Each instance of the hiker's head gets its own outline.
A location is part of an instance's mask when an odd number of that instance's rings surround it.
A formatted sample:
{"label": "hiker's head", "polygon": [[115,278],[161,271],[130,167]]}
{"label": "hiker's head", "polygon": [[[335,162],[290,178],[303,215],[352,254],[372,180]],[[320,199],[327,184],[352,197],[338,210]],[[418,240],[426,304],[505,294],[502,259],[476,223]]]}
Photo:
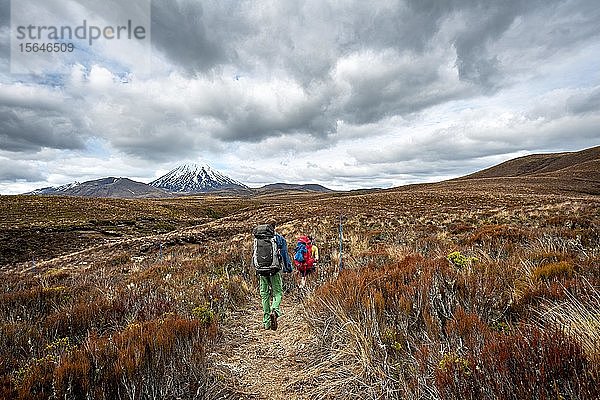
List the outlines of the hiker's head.
{"label": "hiker's head", "polygon": [[314,243],[315,240],[313,236],[308,236],[308,238],[310,242],[310,243]]}
{"label": "hiker's head", "polygon": [[266,221],[266,224],[272,226],[274,230],[276,228],[277,224],[276,220],[272,218],[271,218]]}

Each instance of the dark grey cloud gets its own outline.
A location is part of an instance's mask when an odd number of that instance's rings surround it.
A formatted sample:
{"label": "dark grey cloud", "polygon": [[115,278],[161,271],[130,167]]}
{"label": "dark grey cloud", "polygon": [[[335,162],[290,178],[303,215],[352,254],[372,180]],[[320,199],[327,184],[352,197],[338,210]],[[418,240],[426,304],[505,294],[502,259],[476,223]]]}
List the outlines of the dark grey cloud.
{"label": "dark grey cloud", "polygon": [[[299,126],[295,121],[282,124],[280,120],[244,109],[236,116],[236,109],[229,110],[224,129],[214,134],[228,140],[260,140],[266,137],[301,131],[315,135],[331,131],[338,119],[360,124],[376,122],[392,115],[408,115],[451,100],[492,93],[502,88],[515,66],[503,64],[503,57],[508,50],[498,43],[519,17],[524,23],[538,15],[564,19],[564,12],[579,16],[579,4],[590,6],[591,2],[574,2],[572,10],[565,1],[541,1],[513,0],[500,2],[478,1],[415,1],[380,2],[365,4],[360,2],[331,4],[321,2],[305,3],[279,2],[266,12],[246,3],[230,15],[229,21],[237,21],[244,29],[232,31],[231,35],[224,34],[218,25],[209,23],[211,29],[201,31],[199,43],[209,41],[221,50],[222,58],[208,57],[215,63],[229,63],[252,74],[255,68],[285,72],[306,89],[319,85],[326,98],[321,101],[322,112],[316,124],[313,113],[305,113],[306,119]],[[369,70],[374,66],[367,61],[360,67],[364,70],[348,78],[349,93],[340,93],[332,76],[340,60],[352,55],[367,52],[378,54],[391,50],[400,55],[410,53],[412,69],[396,67],[370,77]],[[430,53],[451,49],[455,50],[455,63],[459,80],[470,87],[447,81],[448,77],[440,73],[440,64],[447,62],[447,53],[431,58]],[[590,39],[570,33],[568,45]],[[444,25],[454,21],[461,26],[448,32],[441,32]],[[534,49],[544,44],[541,37],[529,42]],[[214,4],[204,6],[205,13],[215,15]],[[540,28],[532,25],[525,28],[530,31]],[[572,31],[580,30],[578,26],[567,26]],[[585,22],[594,20],[585,15]],[[562,44],[553,43],[558,49]]]}
{"label": "dark grey cloud", "polygon": [[84,145],[84,139],[71,119],[61,114],[55,113],[39,113],[33,110],[14,109],[0,105],[0,150],[15,152],[37,152],[43,148],[64,149],[82,149]]}
{"label": "dark grey cloud", "polygon": [[[342,120],[355,124],[370,124],[395,115],[407,116],[448,101],[492,93],[502,87],[506,75],[511,73],[511,66],[502,64],[504,49],[498,42],[518,17],[523,24],[539,15],[554,17],[558,11],[579,16],[579,9],[593,13],[593,1],[570,1],[512,0],[497,2],[478,0],[428,1],[420,0],[365,2],[275,2],[268,7],[258,2],[198,2],[189,0],[155,1],[151,4],[153,46],[182,70],[209,80],[227,70],[251,80],[256,77],[282,76],[291,79],[316,100],[298,104],[296,109],[264,108],[247,99],[232,97],[211,114],[189,112],[180,118],[214,118],[218,123],[208,134],[221,141],[257,141],[290,133],[303,133],[324,139],[336,130],[336,121]],[[352,56],[371,52],[376,56],[387,52],[395,54],[400,62],[389,56],[375,73],[369,73],[377,67],[367,57],[356,72],[345,77],[342,88],[335,74],[340,62]],[[561,25],[556,29],[569,31],[568,42],[589,39],[574,33],[579,31],[580,25]],[[449,81],[449,76],[441,70],[441,64],[455,62],[459,81]],[[88,2],[94,11],[108,15],[117,12],[110,7]],[[531,42],[531,47],[539,47],[538,39]],[[451,29],[444,26],[455,22],[457,26]],[[400,63],[407,53],[410,60]],[[590,21],[591,17],[584,15],[583,20]],[[536,27],[525,27],[528,32]]]}
{"label": "dark grey cloud", "polygon": [[0,28],[4,26],[9,26],[10,24],[10,0],[0,0]]}
{"label": "dark grey cloud", "polygon": [[499,2],[477,2],[467,9],[457,10],[463,17],[469,28],[463,32],[459,33],[455,39],[454,44],[457,54],[457,66],[460,79],[471,82],[486,88],[494,88],[497,84],[496,80],[500,74],[499,67],[500,62],[495,54],[488,49],[488,45],[495,40],[508,29],[517,16],[522,15],[530,9],[536,6],[537,1],[519,0],[511,0]]}
{"label": "dark grey cloud", "polygon": [[[153,46],[167,55],[171,61],[181,66],[187,71],[193,73],[205,72],[222,63],[226,62],[226,52],[229,46],[226,42],[217,43],[214,38],[219,38],[218,31],[209,30],[206,25],[206,18],[203,8],[203,3],[189,0],[177,0],[169,1],[153,0],[151,7],[151,35]],[[223,18],[236,17],[223,15]],[[222,29],[225,27],[216,27]]]}
{"label": "dark grey cloud", "polygon": [[343,85],[347,85],[350,92],[342,96],[343,100],[339,105],[333,118],[338,118],[353,124],[366,124],[376,122],[384,118],[396,115],[401,115],[405,116],[444,102],[472,94],[472,90],[456,81],[445,81],[439,66],[432,63],[430,59],[416,59],[410,54],[405,56],[373,61],[366,59],[358,64],[370,64],[364,71],[360,69],[340,78]]}
{"label": "dark grey cloud", "polygon": [[43,181],[46,177],[35,164],[25,161],[20,161],[4,160],[0,159],[0,182],[12,182],[23,181],[36,182]]}
{"label": "dark grey cloud", "polygon": [[563,0],[551,2],[552,7],[544,7],[536,9],[531,13],[534,20],[537,25],[537,30],[533,25],[530,30],[530,33],[536,33],[542,37],[535,37],[537,44],[546,52],[541,54],[542,58],[560,52],[569,53],[572,47],[582,42],[588,42],[592,41],[600,35],[600,24],[597,23],[600,18],[600,8],[595,0]]}
{"label": "dark grey cloud", "polygon": [[499,2],[474,2],[471,6],[456,10],[468,24],[468,28],[455,35],[454,45],[457,53],[457,67],[462,80],[478,85],[484,94],[490,94],[514,83],[512,75],[520,75],[525,71],[532,75],[542,66],[554,57],[569,57],[572,51],[597,40],[600,35],[600,26],[597,22],[600,17],[600,7],[592,0],[552,0],[544,1],[511,0]]}
{"label": "dark grey cloud", "polygon": [[123,134],[112,138],[109,142],[113,148],[123,153],[137,158],[161,162],[167,162],[176,159],[184,159],[189,157],[196,153],[200,147],[201,137],[192,133],[181,131],[166,130],[161,132],[143,131],[136,135],[124,131]]}
{"label": "dark grey cloud", "polygon": [[[232,100],[232,106],[221,121],[222,126],[212,132],[213,137],[226,142],[238,141],[253,142],[258,142],[267,138],[286,134],[307,133],[317,137],[323,137],[336,130],[335,121],[328,115],[326,100],[316,94],[284,108],[274,109],[253,101],[244,104],[236,105]],[[277,100],[286,101],[281,98]]]}

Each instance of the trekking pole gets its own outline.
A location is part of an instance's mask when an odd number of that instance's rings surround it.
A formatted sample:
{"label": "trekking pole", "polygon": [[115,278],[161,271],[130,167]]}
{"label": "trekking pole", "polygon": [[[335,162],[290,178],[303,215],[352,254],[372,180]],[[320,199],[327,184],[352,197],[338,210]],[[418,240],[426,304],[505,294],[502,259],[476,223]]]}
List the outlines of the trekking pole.
{"label": "trekking pole", "polygon": [[339,220],[339,271],[340,273],[343,269],[343,217],[344,216],[340,215]]}

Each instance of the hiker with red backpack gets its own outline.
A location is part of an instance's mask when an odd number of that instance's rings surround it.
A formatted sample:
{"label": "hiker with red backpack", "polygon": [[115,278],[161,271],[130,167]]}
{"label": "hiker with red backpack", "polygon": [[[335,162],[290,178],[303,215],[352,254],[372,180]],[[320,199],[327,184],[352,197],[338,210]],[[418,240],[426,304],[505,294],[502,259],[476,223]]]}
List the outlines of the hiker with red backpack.
{"label": "hiker with red backpack", "polygon": [[315,264],[318,260],[318,250],[317,246],[313,244],[313,238],[309,236],[299,236],[294,256],[294,264],[301,277],[301,282],[299,286],[302,288],[306,285],[306,277],[314,271],[316,266]]}
{"label": "hiker with red backpack", "polygon": [[254,238],[253,249],[253,263],[260,281],[260,293],[263,311],[263,325],[265,329],[277,330],[277,320],[282,314],[280,310],[280,305],[283,293],[282,284],[281,269],[285,272],[292,272],[292,267],[288,253],[287,243],[284,237],[275,231],[275,222],[271,220],[268,224],[256,226],[253,231]]}

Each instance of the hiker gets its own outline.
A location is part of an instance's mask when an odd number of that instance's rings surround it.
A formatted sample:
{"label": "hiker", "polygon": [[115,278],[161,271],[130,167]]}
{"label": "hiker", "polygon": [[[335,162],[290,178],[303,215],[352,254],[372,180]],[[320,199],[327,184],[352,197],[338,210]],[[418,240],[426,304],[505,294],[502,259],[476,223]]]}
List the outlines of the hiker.
{"label": "hiker", "polygon": [[254,239],[253,262],[260,280],[260,293],[263,311],[263,325],[265,329],[277,330],[277,320],[282,314],[280,310],[280,305],[283,293],[282,286],[281,268],[285,272],[292,272],[292,266],[288,254],[287,243],[284,237],[275,231],[275,222],[270,220],[268,224],[256,226],[253,231]]}
{"label": "hiker", "polygon": [[312,244],[311,236],[300,236],[297,241],[294,257],[294,263],[298,272],[301,277],[300,288],[304,288],[306,284],[306,277],[315,270],[315,263],[318,259],[318,248]]}
{"label": "hiker", "polygon": [[312,257],[314,261],[313,265],[316,270],[316,265],[319,260],[319,250],[316,244],[315,245],[315,240],[313,236],[308,236],[311,244],[311,259]]}

